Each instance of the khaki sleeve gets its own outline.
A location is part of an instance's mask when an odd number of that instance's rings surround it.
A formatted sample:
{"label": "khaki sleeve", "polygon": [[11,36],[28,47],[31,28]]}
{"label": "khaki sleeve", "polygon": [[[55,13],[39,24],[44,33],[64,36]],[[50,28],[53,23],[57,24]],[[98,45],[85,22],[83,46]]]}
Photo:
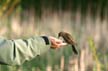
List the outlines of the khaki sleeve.
{"label": "khaki sleeve", "polygon": [[26,39],[22,40],[24,39],[9,40],[5,39],[0,39],[0,62],[1,64],[16,65],[20,65],[26,61],[28,61],[32,59],[38,55],[40,55],[45,52],[47,52],[51,45],[50,46],[50,42],[48,38],[49,37],[43,36],[39,36],[41,37],[36,36],[34,37],[33,37]]}

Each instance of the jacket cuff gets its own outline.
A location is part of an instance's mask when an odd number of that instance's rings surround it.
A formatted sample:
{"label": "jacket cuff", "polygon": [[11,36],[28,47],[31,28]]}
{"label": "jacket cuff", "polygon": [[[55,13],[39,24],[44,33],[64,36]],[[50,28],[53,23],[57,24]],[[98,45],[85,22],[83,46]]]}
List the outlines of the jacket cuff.
{"label": "jacket cuff", "polygon": [[41,36],[44,40],[46,45],[49,45],[50,43],[50,42],[47,36]]}

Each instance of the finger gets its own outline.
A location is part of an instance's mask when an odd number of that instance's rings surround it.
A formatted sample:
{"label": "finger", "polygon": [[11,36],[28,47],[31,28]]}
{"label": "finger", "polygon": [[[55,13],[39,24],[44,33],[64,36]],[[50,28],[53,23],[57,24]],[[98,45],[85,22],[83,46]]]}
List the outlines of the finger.
{"label": "finger", "polygon": [[53,42],[51,46],[53,48],[57,48],[61,46],[57,44],[59,43]]}
{"label": "finger", "polygon": [[63,46],[67,45],[67,43],[61,43],[62,47]]}
{"label": "finger", "polygon": [[54,49],[59,48],[61,46],[59,45],[52,45],[51,47]]}
{"label": "finger", "polygon": [[53,49],[59,48],[63,46],[67,45],[67,43],[63,43],[57,44],[58,43],[53,43],[52,48],[55,48]]}
{"label": "finger", "polygon": [[58,42],[62,42],[62,40],[52,37],[48,37],[52,40]]}
{"label": "finger", "polygon": [[60,47],[67,45],[67,43],[62,43],[57,45],[59,46]]}

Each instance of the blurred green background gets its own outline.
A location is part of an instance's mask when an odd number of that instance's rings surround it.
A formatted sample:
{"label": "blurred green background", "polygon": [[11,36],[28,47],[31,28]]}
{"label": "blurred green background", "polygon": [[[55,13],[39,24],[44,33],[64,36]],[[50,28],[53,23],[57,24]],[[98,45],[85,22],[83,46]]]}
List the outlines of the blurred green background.
{"label": "blurred green background", "polygon": [[28,62],[25,62],[23,65],[19,66],[12,66],[0,65],[0,71],[107,71],[108,69],[108,45],[107,47],[108,39],[107,37],[108,33],[108,0],[0,0],[0,34],[1,38],[13,39],[24,38],[36,35],[38,36],[42,35],[53,36],[57,37],[58,32],[63,31],[65,31],[71,33],[76,40],[78,44],[79,55],[77,56],[74,55],[70,47],[71,46],[67,46],[56,50],[50,50],[44,54],[40,56],[39,56],[32,60]]}

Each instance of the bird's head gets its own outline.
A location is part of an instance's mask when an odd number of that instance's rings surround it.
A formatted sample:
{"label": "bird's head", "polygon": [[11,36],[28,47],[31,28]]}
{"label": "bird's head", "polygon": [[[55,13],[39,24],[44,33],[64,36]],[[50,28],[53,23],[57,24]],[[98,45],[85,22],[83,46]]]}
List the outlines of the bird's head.
{"label": "bird's head", "polygon": [[58,39],[61,35],[62,37],[63,32],[59,32],[58,35]]}

